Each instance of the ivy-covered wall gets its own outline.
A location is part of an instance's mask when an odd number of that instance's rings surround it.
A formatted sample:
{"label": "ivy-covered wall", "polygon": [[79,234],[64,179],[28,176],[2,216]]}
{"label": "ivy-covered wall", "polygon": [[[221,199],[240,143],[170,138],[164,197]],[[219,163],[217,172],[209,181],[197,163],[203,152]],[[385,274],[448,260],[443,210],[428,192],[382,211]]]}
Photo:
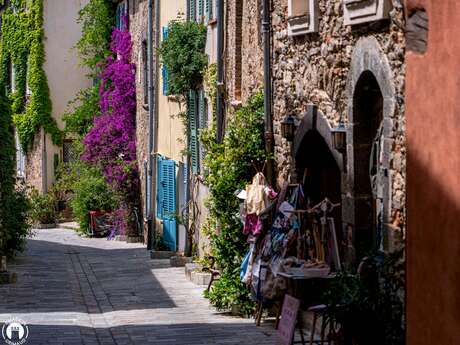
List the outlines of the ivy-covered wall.
{"label": "ivy-covered wall", "polygon": [[7,95],[9,99],[14,123],[24,151],[28,151],[32,146],[35,136],[41,128],[50,135],[54,144],[60,145],[62,140],[61,132],[51,114],[52,108],[47,78],[43,66],[45,59],[43,20],[43,0],[11,0],[11,6],[2,13],[2,32],[0,46],[1,71],[0,80],[1,87],[7,90]]}

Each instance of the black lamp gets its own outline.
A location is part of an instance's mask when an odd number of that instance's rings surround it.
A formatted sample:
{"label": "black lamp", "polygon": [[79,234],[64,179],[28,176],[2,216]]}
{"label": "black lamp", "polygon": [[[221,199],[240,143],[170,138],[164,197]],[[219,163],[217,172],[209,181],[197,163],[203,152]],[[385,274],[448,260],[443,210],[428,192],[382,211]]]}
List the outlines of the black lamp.
{"label": "black lamp", "polygon": [[332,129],[331,134],[332,132],[332,142],[333,146],[337,151],[341,152],[345,152],[346,150],[346,141],[347,131],[345,126],[342,120],[342,118],[340,118],[338,126]]}
{"label": "black lamp", "polygon": [[290,114],[284,118],[281,122],[281,131],[282,137],[284,137],[288,142],[292,142],[294,140],[295,132],[295,117]]}

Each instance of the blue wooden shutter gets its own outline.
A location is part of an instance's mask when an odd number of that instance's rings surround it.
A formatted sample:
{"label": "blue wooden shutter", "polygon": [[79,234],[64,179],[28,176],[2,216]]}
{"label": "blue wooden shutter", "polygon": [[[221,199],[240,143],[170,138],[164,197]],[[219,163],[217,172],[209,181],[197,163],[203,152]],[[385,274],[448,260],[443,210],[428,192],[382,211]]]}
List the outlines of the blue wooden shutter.
{"label": "blue wooden shutter", "polygon": [[189,0],[189,20],[192,21],[196,21],[196,0]]}
{"label": "blue wooden shutter", "polygon": [[164,200],[163,205],[163,216],[175,218],[176,208],[176,187],[175,164],[175,160],[164,160],[162,166],[162,173],[163,195]]}
{"label": "blue wooden shutter", "polygon": [[177,230],[176,207],[176,163],[172,160],[164,160],[162,165],[163,191],[163,196],[164,200],[163,207],[163,240],[170,250],[175,251],[177,242]]}
{"label": "blue wooden shutter", "polygon": [[201,22],[203,21],[203,0],[198,0],[198,20],[196,21]]}
{"label": "blue wooden shutter", "polygon": [[[169,93],[169,73],[167,68],[163,62],[162,70],[162,74],[163,84],[162,89],[163,95],[168,95]],[[163,28],[162,26],[162,35],[164,41],[168,36],[168,32],[169,32],[168,26],[164,26]]]}
{"label": "blue wooden shutter", "polygon": [[[207,111],[204,90],[200,90],[199,97],[199,129],[202,129],[207,128]],[[204,160],[204,156],[205,154],[204,149],[199,140],[198,142],[199,150],[200,159],[200,163],[201,165]],[[200,169],[200,172],[202,172],[202,169]]]}
{"label": "blue wooden shutter", "polygon": [[162,170],[163,161],[162,157],[159,156],[157,159],[157,168],[156,199],[156,214],[157,218],[162,218],[163,216],[163,182],[162,184],[163,178],[162,174],[163,168]]}
{"label": "blue wooden shutter", "polygon": [[213,1],[211,0],[206,0],[206,5],[205,9],[206,13],[206,22],[213,20]]}
{"label": "blue wooden shutter", "polygon": [[198,148],[197,117],[197,98],[196,91],[190,90],[189,94],[188,109],[188,114],[189,136],[189,147],[191,162],[192,173],[197,173],[198,171],[199,160],[198,155],[199,155]]}

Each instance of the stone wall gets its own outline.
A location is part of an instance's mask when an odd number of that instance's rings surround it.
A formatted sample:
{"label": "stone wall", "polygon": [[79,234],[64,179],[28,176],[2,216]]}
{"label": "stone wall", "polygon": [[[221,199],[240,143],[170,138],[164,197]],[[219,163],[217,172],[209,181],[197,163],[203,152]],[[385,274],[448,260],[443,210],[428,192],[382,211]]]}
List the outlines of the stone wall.
{"label": "stone wall", "polygon": [[137,100],[136,123],[136,134],[137,156],[138,164],[141,180],[141,194],[142,214],[145,207],[146,177],[144,171],[144,163],[148,158],[148,152],[149,114],[144,101],[145,94],[144,91],[144,77],[143,68],[145,62],[142,55],[142,43],[147,41],[148,25],[148,0],[131,0],[129,4],[130,30],[132,37],[132,62],[136,64],[136,94]]}
{"label": "stone wall", "polygon": [[263,83],[263,48],[261,26],[261,0],[229,0],[225,2],[225,50],[224,54],[225,78],[227,101],[229,105],[238,106],[245,101],[262,87]]}
{"label": "stone wall", "polygon": [[[343,2],[339,0],[318,0],[319,10],[319,33],[289,38],[287,24],[288,0],[274,0],[272,18],[273,39],[274,117],[275,154],[277,170],[282,178],[287,179],[292,167],[289,144],[280,135],[280,122],[288,112],[295,114],[299,120],[305,115],[308,104],[315,104],[332,127],[336,126],[341,114],[346,123],[350,121],[349,116],[353,109],[353,101],[349,91],[355,87],[349,83],[355,82],[351,68],[352,57],[359,40],[364,38],[375,39],[379,48],[379,64],[389,66],[389,76],[384,76],[390,83],[382,87],[391,89],[393,96],[390,109],[386,109],[389,115],[386,123],[385,138],[388,145],[390,194],[389,225],[404,229],[405,219],[405,175],[406,159],[405,136],[404,95],[405,66],[404,61],[405,46],[403,5],[401,0],[393,0],[393,7],[388,21],[352,28],[343,24]],[[352,184],[354,175],[349,172],[342,177],[345,181],[344,185]],[[365,50],[355,59],[367,59]],[[345,189],[343,193],[352,192]]]}
{"label": "stone wall", "polygon": [[27,153],[26,158],[26,181],[27,185],[32,187],[36,189],[42,193],[44,185],[42,175],[43,177],[43,129],[41,129],[35,137],[34,141],[32,146]]}

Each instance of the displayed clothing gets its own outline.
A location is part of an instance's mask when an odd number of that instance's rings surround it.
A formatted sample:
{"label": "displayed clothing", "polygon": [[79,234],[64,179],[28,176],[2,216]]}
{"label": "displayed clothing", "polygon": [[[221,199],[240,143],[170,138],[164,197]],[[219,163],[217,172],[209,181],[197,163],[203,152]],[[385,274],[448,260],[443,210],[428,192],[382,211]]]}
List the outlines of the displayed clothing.
{"label": "displayed clothing", "polygon": [[247,214],[245,218],[245,222],[244,226],[243,231],[244,234],[248,235],[252,234],[253,235],[257,235],[261,233],[263,228],[263,223],[259,216],[255,214]]}

